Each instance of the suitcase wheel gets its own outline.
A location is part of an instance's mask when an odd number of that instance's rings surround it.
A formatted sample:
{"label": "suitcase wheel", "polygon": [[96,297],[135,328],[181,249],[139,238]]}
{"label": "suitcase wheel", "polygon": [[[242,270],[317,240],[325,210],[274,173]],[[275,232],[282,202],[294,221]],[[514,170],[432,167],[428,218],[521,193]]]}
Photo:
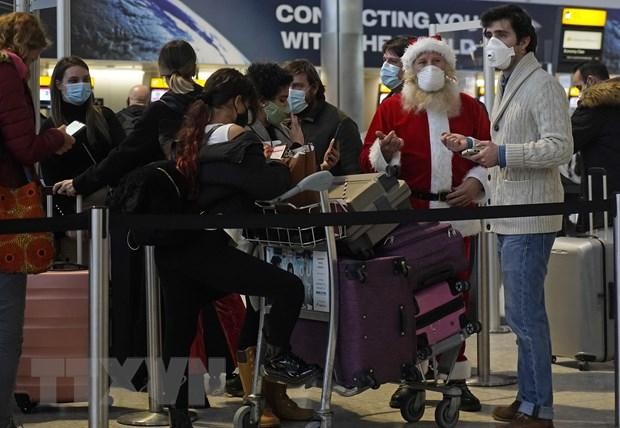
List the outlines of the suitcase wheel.
{"label": "suitcase wheel", "polygon": [[405,421],[412,423],[418,422],[423,416],[425,409],[425,403],[426,399],[424,390],[413,390],[408,396],[406,400],[402,404],[400,408],[401,415]]}
{"label": "suitcase wheel", "polygon": [[14,396],[17,404],[21,411],[25,414],[30,414],[34,408],[39,403],[31,401],[30,395],[24,393],[15,393]]}
{"label": "suitcase wheel", "polygon": [[467,291],[470,290],[471,286],[469,282],[467,281],[457,281],[452,284],[451,285],[451,290],[454,295],[458,295],[459,294]]}
{"label": "suitcase wheel", "polygon": [[259,421],[251,422],[252,405],[244,405],[238,409],[235,413],[233,421],[233,428],[259,428]]}
{"label": "suitcase wheel", "polygon": [[427,346],[428,347],[422,347],[418,349],[417,354],[417,361],[420,362],[427,360],[432,354],[432,350],[431,348]]}
{"label": "suitcase wheel", "polygon": [[588,361],[579,361],[578,363],[578,367],[579,371],[589,371],[590,368],[589,363]]}
{"label": "suitcase wheel", "polygon": [[551,358],[552,364],[556,364],[557,362],[557,357],[556,355],[552,355],[552,360]]}
{"label": "suitcase wheel", "polygon": [[467,323],[465,328],[466,332],[468,335],[472,335],[480,332],[482,327],[480,322],[476,321],[474,322],[469,322]]}
{"label": "suitcase wheel", "polygon": [[366,388],[377,389],[380,387],[380,383],[376,379],[374,374],[374,370],[370,369],[353,379],[357,380],[356,381],[359,388]]}
{"label": "suitcase wheel", "polygon": [[459,416],[460,397],[451,397],[442,399],[438,404],[436,408],[435,415],[435,419],[436,423],[439,428],[454,428],[457,424]]}

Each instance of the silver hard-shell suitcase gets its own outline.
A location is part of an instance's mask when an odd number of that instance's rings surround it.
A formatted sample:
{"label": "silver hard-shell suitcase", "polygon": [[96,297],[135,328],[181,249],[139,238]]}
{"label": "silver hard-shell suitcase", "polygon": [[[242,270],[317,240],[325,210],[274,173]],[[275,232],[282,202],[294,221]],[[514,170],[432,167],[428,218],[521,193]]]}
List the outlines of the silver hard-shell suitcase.
{"label": "silver hard-shell suitcase", "polygon": [[[580,370],[586,370],[589,362],[607,361],[614,358],[614,324],[612,303],[615,290],[613,242],[612,232],[608,228],[593,230],[590,220],[591,229],[589,235],[576,237],[556,237],[552,250],[545,283],[546,305],[550,326],[553,357],[568,357],[578,360]],[[594,176],[589,175],[590,182]],[[606,194],[605,184],[603,194]],[[593,192],[589,190],[590,198]]]}

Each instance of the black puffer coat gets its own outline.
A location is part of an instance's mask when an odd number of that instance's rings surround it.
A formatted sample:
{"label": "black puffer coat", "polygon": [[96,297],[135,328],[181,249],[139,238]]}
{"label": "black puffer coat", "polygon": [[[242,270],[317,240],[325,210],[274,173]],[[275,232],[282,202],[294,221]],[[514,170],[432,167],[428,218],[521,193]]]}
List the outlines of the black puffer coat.
{"label": "black puffer coat", "polygon": [[122,177],[134,169],[152,162],[165,159],[169,144],[180,128],[186,109],[195,101],[202,90],[198,85],[195,91],[185,94],[175,94],[169,91],[159,100],[150,104],[136,124],[134,131],[118,146],[111,151],[101,162],[74,178],[73,185],[79,194],[88,195],[106,185],[115,186]]}
{"label": "black puffer coat", "polygon": [[290,176],[288,167],[278,161],[267,161],[264,156],[262,143],[257,135],[252,132],[245,132],[228,142],[203,146],[199,154],[200,166],[198,204],[199,209],[211,214],[240,213],[249,213],[254,211],[254,201],[259,200],[270,200],[285,192],[290,186]]}
{"label": "black puffer coat", "polygon": [[620,79],[616,78],[596,84],[585,90],[578,107],[572,117],[572,121],[574,144],[574,150],[581,152],[584,172],[592,167],[601,167],[606,169],[608,176],[608,195],[620,190]]}

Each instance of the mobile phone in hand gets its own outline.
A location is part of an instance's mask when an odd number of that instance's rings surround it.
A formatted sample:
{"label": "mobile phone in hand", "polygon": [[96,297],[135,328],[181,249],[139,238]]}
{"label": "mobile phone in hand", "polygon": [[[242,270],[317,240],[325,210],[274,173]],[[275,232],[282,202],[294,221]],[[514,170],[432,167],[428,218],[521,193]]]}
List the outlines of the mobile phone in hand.
{"label": "mobile phone in hand", "polygon": [[466,149],[461,152],[461,155],[465,157],[469,157],[477,154],[480,153],[480,149],[478,148],[469,148],[471,149]]}
{"label": "mobile phone in hand", "polygon": [[76,120],[72,122],[65,128],[65,132],[69,135],[74,136],[85,128],[86,126],[85,124],[79,121]]}

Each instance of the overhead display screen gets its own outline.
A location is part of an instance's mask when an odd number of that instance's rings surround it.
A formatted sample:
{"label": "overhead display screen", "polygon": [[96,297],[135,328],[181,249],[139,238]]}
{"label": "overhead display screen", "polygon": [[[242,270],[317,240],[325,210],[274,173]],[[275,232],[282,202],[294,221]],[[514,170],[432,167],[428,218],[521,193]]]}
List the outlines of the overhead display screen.
{"label": "overhead display screen", "polygon": [[603,32],[601,31],[589,31],[569,30],[565,30],[564,34],[563,45],[564,50],[565,49],[602,50]]}

